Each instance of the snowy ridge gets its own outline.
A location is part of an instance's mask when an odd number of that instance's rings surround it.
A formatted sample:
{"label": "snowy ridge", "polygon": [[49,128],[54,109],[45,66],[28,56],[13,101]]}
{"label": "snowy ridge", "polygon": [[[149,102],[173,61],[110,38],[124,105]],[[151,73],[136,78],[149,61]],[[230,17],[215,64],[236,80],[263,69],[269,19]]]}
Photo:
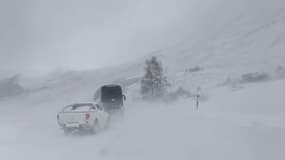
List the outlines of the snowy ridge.
{"label": "snowy ridge", "polygon": [[[52,77],[54,84],[58,83],[57,87],[63,86],[70,81],[76,84],[81,83],[86,86],[89,86],[100,81],[104,83],[121,80],[127,77],[140,77],[143,73],[143,67],[145,59],[154,55],[159,57],[163,63],[170,77],[175,81],[183,79],[192,83],[183,82],[181,85],[192,86],[188,88],[200,86],[205,88],[214,87],[218,84],[222,83],[228,78],[235,78],[247,73],[254,72],[265,72],[271,75],[279,66],[284,67],[285,61],[284,51],[285,35],[284,27],[285,25],[285,3],[281,0],[266,1],[254,0],[249,1],[245,0],[237,2],[233,0],[218,0],[214,3],[209,1],[203,5],[197,2],[194,6],[196,7],[199,14],[193,14],[190,31],[191,31],[183,40],[172,46],[167,46],[131,63],[106,69],[101,69],[93,71],[75,71],[56,75],[56,78]],[[194,75],[184,74],[185,70],[197,66],[201,67],[204,70]],[[209,80],[201,83],[195,82],[207,79]],[[106,81],[108,78],[113,80]],[[216,12],[220,10],[224,12]]]}

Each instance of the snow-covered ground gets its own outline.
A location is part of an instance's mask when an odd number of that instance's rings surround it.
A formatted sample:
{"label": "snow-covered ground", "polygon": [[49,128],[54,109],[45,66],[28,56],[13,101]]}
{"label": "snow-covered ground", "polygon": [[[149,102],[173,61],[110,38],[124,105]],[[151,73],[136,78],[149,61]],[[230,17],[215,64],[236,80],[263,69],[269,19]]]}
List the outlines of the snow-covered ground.
{"label": "snow-covered ground", "polygon": [[[182,159],[201,159],[262,160],[272,159],[277,160],[285,160],[285,112],[283,95],[285,88],[285,79],[263,83],[243,85],[244,89],[233,90],[226,87],[217,88],[208,93],[209,99],[201,104],[199,110],[195,111],[195,101],[190,99],[168,104],[153,104],[128,102],[125,117],[116,122],[107,130],[96,135],[76,136],[65,136],[56,123],[56,112],[69,101],[57,95],[48,97],[49,93],[37,93],[16,98],[1,100],[0,160],[38,159],[45,160],[53,160],[102,159],[156,159]],[[83,100],[86,95],[82,94]]]}
{"label": "snow-covered ground", "polygon": [[[284,97],[285,85],[285,58],[284,54],[285,34],[285,5],[284,0],[232,0],[200,1],[196,0],[197,4],[193,4],[191,12],[184,16],[190,19],[183,19],[185,26],[181,32],[186,34],[186,38],[175,45],[165,47],[131,63],[106,69],[85,71],[75,71],[60,73],[54,73],[46,77],[21,80],[22,85],[26,87],[27,92],[16,96],[0,98],[0,160],[76,160],[80,159],[125,160],[137,159],[190,160],[285,160],[285,101]],[[92,101],[93,94],[100,85],[113,82],[123,83],[126,87],[128,100],[126,106],[126,113],[124,117],[111,125],[109,129],[96,135],[74,136],[65,136],[56,123],[56,114],[63,106],[76,102]],[[199,110],[195,112],[195,99],[186,99],[167,104],[148,104],[137,100],[139,85],[137,81],[143,73],[145,59],[153,55],[158,56],[168,70],[167,74],[171,83],[176,87],[182,86],[193,93],[201,86],[201,92],[208,98],[200,103]],[[243,79],[243,75],[256,72],[267,75],[268,79],[249,83]],[[201,70],[194,72],[186,72],[197,65]],[[154,2],[148,1],[150,5]]]}

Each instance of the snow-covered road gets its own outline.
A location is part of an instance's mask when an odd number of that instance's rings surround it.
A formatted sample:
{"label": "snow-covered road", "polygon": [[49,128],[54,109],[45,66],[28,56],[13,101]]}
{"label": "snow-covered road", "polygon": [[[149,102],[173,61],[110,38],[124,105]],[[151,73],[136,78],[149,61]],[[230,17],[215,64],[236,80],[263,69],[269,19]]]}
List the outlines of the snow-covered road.
{"label": "snow-covered road", "polygon": [[[60,101],[52,101],[34,106],[24,106],[28,109],[19,109],[15,106],[8,109],[2,109],[0,126],[0,160],[32,160],[36,159],[47,160],[67,160],[90,159],[123,160],[130,159],[143,160],[148,159],[159,160],[157,159],[170,160],[176,159],[183,160],[187,160],[191,159],[196,160],[242,160],[285,160],[285,139],[284,110],[281,106],[285,104],[283,99],[254,99],[255,93],[266,86],[266,94],[270,94],[277,93],[285,88],[284,80],[260,85],[253,85],[242,90],[233,92],[223,89],[215,91],[215,96],[210,94],[210,99],[206,102],[201,103],[200,110],[195,113],[193,100],[182,101],[172,104],[129,104],[124,118],[111,125],[111,128],[96,135],[75,136],[65,136],[56,123],[55,113],[59,108]],[[252,109],[257,107],[247,106],[249,113],[244,109],[239,112],[234,108],[228,107],[229,103],[234,107],[242,100],[247,98],[248,105],[254,101],[259,100],[260,104],[267,104],[271,101],[276,105],[281,105],[270,108],[274,113],[266,114],[266,112],[255,114],[252,113]],[[0,106],[8,105],[8,101],[3,101]],[[266,111],[265,105],[260,107],[260,111]],[[260,92],[259,97],[266,96]],[[29,105],[36,104],[33,100]],[[228,101],[222,101],[225,97]]]}

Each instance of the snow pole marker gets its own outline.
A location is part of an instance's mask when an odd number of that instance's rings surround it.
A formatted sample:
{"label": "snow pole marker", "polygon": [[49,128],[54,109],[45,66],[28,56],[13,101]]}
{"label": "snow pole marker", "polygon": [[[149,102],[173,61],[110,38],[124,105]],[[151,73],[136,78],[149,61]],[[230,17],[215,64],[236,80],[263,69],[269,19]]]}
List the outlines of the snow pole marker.
{"label": "snow pole marker", "polygon": [[196,99],[196,111],[198,111],[199,107],[199,101],[201,88],[199,87],[197,87],[196,92],[197,92]]}
{"label": "snow pole marker", "polygon": [[201,95],[197,94],[196,105],[196,112],[198,110],[199,106],[199,100],[200,96]]}

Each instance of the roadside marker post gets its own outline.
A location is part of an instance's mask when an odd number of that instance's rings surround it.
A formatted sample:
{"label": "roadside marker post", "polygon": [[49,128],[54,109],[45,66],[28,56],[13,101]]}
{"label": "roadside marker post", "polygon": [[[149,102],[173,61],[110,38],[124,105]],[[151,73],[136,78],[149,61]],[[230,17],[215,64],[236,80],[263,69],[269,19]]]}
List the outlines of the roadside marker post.
{"label": "roadside marker post", "polygon": [[199,106],[199,100],[200,96],[201,95],[197,94],[196,105],[196,112],[198,110]]}
{"label": "roadside marker post", "polygon": [[201,86],[197,87],[196,92],[197,92],[196,99],[196,111],[198,111],[199,107],[199,101],[200,97],[201,87],[199,87]]}

